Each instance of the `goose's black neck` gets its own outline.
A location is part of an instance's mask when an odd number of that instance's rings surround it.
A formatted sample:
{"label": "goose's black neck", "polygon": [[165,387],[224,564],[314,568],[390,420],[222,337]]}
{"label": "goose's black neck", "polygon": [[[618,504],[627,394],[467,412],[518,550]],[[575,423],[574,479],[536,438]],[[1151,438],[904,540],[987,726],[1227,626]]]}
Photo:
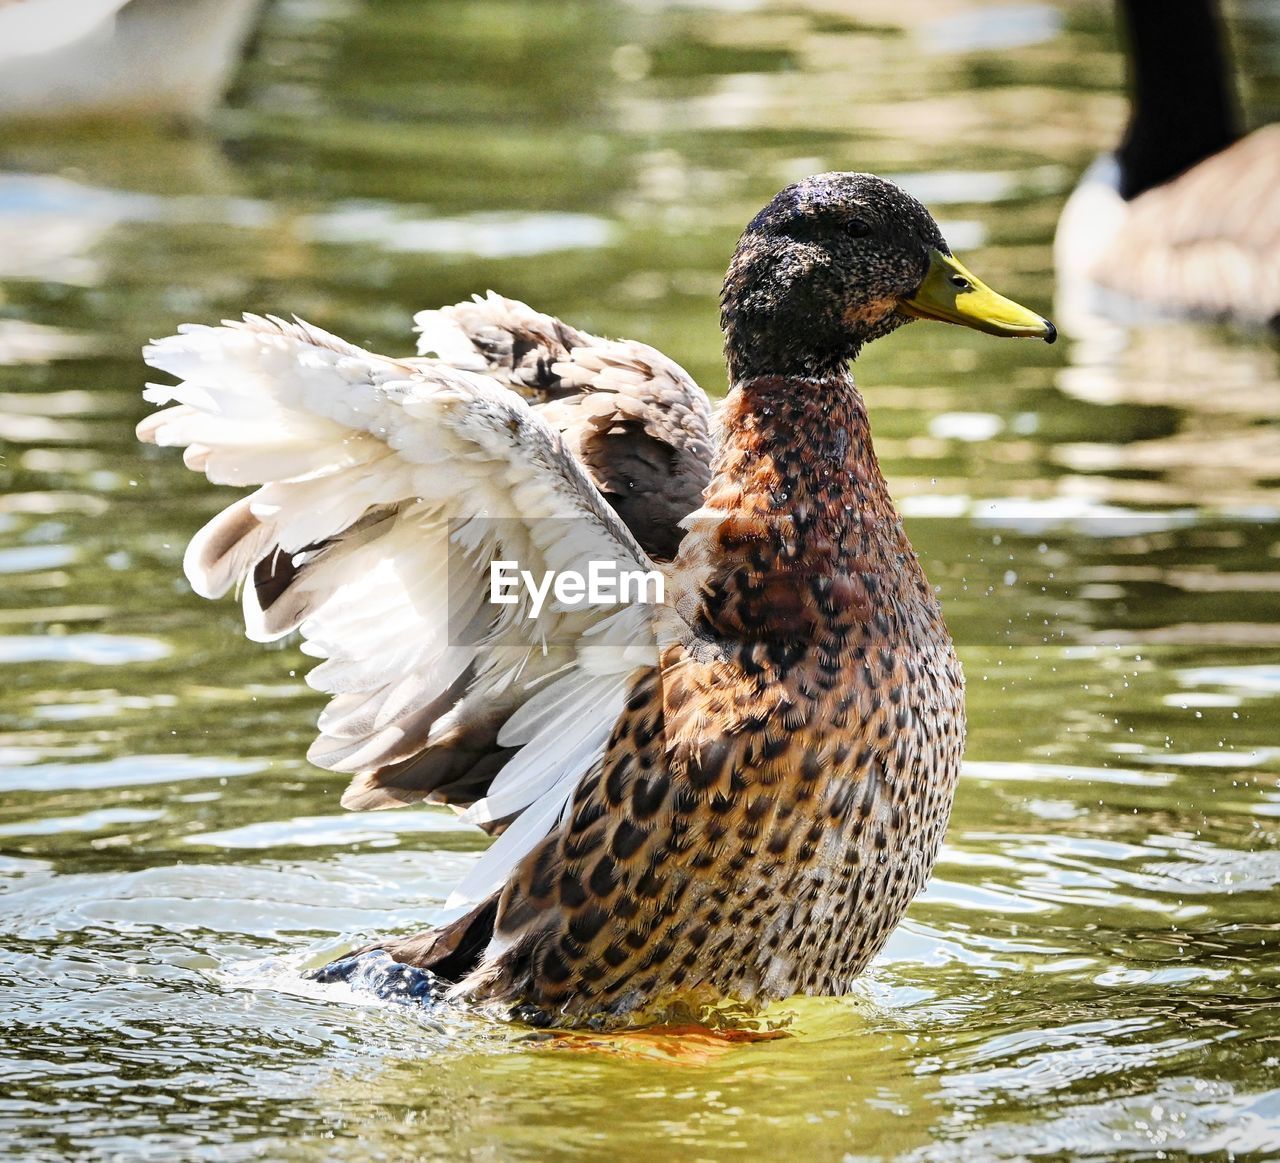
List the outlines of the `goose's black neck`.
{"label": "goose's black neck", "polygon": [[1128,43],[1131,118],[1117,154],[1120,170],[1120,193],[1126,200],[1168,180],[1233,143],[1239,136],[1224,36],[1215,0],[1120,0]]}

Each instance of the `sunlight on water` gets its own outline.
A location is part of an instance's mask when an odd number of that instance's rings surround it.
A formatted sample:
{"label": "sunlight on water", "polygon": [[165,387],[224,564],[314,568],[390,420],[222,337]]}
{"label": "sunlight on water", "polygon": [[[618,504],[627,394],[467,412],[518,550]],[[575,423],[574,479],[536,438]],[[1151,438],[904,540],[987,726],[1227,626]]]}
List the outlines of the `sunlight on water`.
{"label": "sunlight on water", "polygon": [[[186,320],[209,322],[245,310],[297,313],[377,351],[410,352],[412,312],[494,287],[599,333],[633,335],[676,357],[713,393],[723,388],[716,292],[740,228],[781,183],[823,168],[859,168],[891,175],[936,209],[951,242],[990,283],[1045,312],[1054,300],[1050,237],[1068,188],[1123,124],[1122,67],[1102,0],[1038,4],[744,3],[540,5],[281,0],[268,6],[229,97],[207,126],[131,123],[8,125],[0,158],[0,979],[6,996],[0,1140],[27,1158],[656,1158],[713,1159],[771,1154],[847,1161],[1280,1156],[1280,1075],[1274,999],[1280,984],[1280,564],[1280,382],[1274,345],[1212,327],[1098,328],[1050,348],[918,325],[874,346],[858,364],[884,466],[931,581],[939,587],[969,680],[969,754],[938,874],[852,996],[777,1006],[778,1039],[549,1038],[491,1017],[307,981],[301,973],[378,936],[422,927],[487,843],[444,808],[344,816],[337,805],[345,781],[304,762],[321,699],[301,682],[309,659],[243,641],[237,603],[197,600],[181,578],[184,544],[228,497],[131,433],[144,412],[139,345]],[[1265,5],[1235,4],[1232,29],[1256,76],[1246,94],[1256,122],[1277,114],[1276,26]]]}

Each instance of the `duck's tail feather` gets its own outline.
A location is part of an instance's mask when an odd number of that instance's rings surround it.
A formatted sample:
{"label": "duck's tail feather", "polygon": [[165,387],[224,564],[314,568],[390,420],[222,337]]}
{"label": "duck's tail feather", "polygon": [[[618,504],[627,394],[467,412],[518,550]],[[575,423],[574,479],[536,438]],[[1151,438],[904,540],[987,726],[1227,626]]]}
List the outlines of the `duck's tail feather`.
{"label": "duck's tail feather", "polygon": [[385,952],[396,963],[430,971],[441,982],[453,984],[461,980],[477,967],[493,934],[499,897],[495,894],[471,911],[444,925],[407,937],[378,942],[361,948],[318,969],[310,975],[314,980],[326,983],[349,980],[356,970],[359,959],[376,952]]}

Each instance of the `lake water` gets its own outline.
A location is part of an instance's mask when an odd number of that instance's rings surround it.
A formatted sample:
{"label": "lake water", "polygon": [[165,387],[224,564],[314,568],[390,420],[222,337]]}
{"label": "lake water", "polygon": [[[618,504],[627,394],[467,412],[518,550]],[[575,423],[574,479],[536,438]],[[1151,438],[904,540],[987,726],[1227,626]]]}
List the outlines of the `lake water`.
{"label": "lake water", "polygon": [[[965,261],[995,287],[1044,312],[1052,306],[1051,231],[1075,175],[1115,138],[1125,115],[1109,7],[1096,3],[847,2],[660,4],[284,0],[269,7],[225,107],[206,128],[35,126],[0,132],[0,1030],[0,1149],[34,1158],[479,1158],[1133,1159],[1280,1156],[1280,377],[1274,345],[1211,327],[1171,326],[1067,340],[1053,348],[920,324],[870,348],[858,366],[884,465],[953,630],[969,679],[969,762],[937,875],[853,997],[775,1007],[790,1037],[728,1048],[691,1039],[553,1048],[475,1017],[440,1017],[299,981],[297,971],[372,935],[420,927],[485,841],[440,809],[353,816],[337,808],[344,781],[303,761],[321,699],[302,684],[303,655],[244,641],[236,603],[197,600],[180,576],[186,538],[230,496],[183,468],[176,453],[137,446],[143,340],[246,309],[298,314],[379,351],[407,352],[411,312],[493,287],[596,332],[651,341],[721,391],[716,290],[738,230],[780,184],[821,168],[862,168],[898,178],[930,204]],[[1280,33],[1266,3],[1232,9],[1253,119],[1280,114]]]}

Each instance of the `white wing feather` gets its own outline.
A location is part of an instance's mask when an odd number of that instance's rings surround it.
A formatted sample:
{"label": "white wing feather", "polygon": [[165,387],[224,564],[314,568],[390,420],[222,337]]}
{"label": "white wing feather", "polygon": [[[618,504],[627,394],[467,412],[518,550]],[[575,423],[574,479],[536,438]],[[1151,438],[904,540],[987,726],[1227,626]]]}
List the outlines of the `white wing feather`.
{"label": "white wing feather", "polygon": [[241,583],[248,636],[265,642],[300,628],[306,652],[323,660],[308,676],[309,684],[334,696],[319,721],[320,735],[308,755],[321,766],[357,774],[344,802],[375,808],[435,796],[394,781],[436,747],[447,747],[488,715],[497,747],[520,749],[487,784],[487,795],[460,798],[471,821],[511,823],[455,893],[451,906],[484,899],[556,822],[575,785],[600,760],[636,667],[657,664],[650,611],[637,605],[617,610],[548,600],[535,622],[526,608],[488,604],[488,562],[503,556],[533,571],[581,569],[593,558],[644,571],[655,568],[548,425],[520,397],[483,376],[433,361],[406,364],[361,350],[307,324],[248,316],[219,327],[189,326],[145,349],[146,362],[180,379],[174,386],[149,385],[146,399],[171,406],[143,420],[138,436],[159,445],[185,447],[187,462],[216,483],[258,486],[194,536],[183,563],[195,592],[214,598]]}

